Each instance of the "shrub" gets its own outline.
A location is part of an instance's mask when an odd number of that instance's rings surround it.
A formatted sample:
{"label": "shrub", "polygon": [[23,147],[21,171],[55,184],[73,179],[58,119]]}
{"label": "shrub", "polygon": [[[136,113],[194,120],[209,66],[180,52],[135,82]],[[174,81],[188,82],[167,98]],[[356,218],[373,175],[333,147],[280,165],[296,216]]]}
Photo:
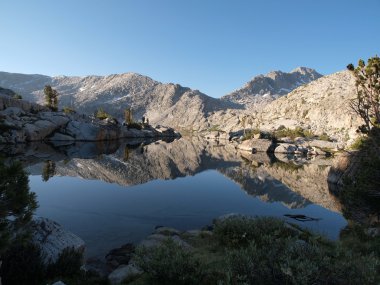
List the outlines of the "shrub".
{"label": "shrub", "polygon": [[227,266],[228,274],[232,280],[231,284],[377,284],[378,279],[377,272],[379,265],[379,260],[372,255],[363,255],[352,252],[349,248],[344,248],[339,245],[331,248],[315,241],[307,242],[294,238],[289,238],[274,239],[269,235],[265,235],[266,242],[259,245],[254,241],[250,243],[247,247],[235,250],[229,251],[227,255]]}
{"label": "shrub", "polygon": [[142,128],[142,124],[135,122],[133,122],[127,125],[129,129],[130,128],[137,129],[137,130],[141,130]]}
{"label": "shrub", "polygon": [[215,125],[211,126],[208,130],[209,131],[220,131],[220,129],[219,125]]}
{"label": "shrub", "polygon": [[354,142],[350,145],[350,148],[353,150],[358,150],[362,149],[365,145],[366,139],[366,137],[360,136],[356,138]]}
{"label": "shrub", "polygon": [[325,133],[321,134],[323,135],[318,136],[318,139],[321,140],[327,141],[331,141],[331,138]]}
{"label": "shrub", "polygon": [[110,118],[111,120],[112,116],[104,111],[103,108],[100,108],[96,111],[95,116],[95,117],[101,120],[103,120],[109,118]]}
{"label": "shrub", "polygon": [[82,264],[83,258],[83,254],[74,248],[65,248],[60,254],[56,262],[48,265],[47,270],[47,276],[51,278],[60,277],[69,277],[76,276],[80,274],[80,268]]}
{"label": "shrub", "polygon": [[280,237],[288,237],[293,236],[297,233],[292,229],[286,226],[284,221],[275,218],[267,217],[262,217],[254,219],[242,216],[237,216],[228,218],[215,224],[214,233],[215,237],[220,243],[222,245],[229,247],[235,248],[247,246],[251,241],[255,240],[256,243],[261,244],[262,242],[262,238],[266,235],[271,235],[273,239]]}
{"label": "shrub", "polygon": [[305,130],[300,127],[296,127],[295,129],[283,128],[279,129],[275,131],[274,135],[278,140],[278,138],[287,137],[291,137],[289,138],[294,139],[297,137],[302,137],[311,138],[315,136],[311,130]]}
{"label": "shrub", "polygon": [[135,254],[135,261],[138,267],[148,274],[151,279],[160,284],[201,284],[201,280],[203,275],[203,269],[198,259],[188,250],[184,249],[174,241],[169,238],[162,242],[162,244],[154,248],[138,247]]}
{"label": "shrub", "polygon": [[254,137],[254,135],[259,134],[260,134],[260,130],[258,129],[250,129],[252,130],[247,130],[244,135],[242,140],[246,140],[250,139]]}
{"label": "shrub", "polygon": [[39,248],[32,244],[28,244],[24,245],[20,244],[15,244],[17,245],[12,245],[4,255],[2,255],[2,259],[3,263],[0,269],[0,275],[4,284],[11,285],[24,285],[28,284],[33,285],[37,285],[42,284],[45,274],[45,268],[42,259],[41,253]]}
{"label": "shrub", "polygon": [[22,96],[16,93],[17,94],[13,95],[13,99],[20,100],[22,99]]}
{"label": "shrub", "polygon": [[72,114],[76,112],[73,108],[65,106],[64,108],[63,106],[63,112],[66,114]]}

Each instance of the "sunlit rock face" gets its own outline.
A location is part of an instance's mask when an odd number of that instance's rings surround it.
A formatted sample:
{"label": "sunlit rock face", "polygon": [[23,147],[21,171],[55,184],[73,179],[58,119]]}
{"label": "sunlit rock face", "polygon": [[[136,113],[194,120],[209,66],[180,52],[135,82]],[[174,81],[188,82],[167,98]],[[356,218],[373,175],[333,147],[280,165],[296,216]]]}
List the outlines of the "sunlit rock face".
{"label": "sunlit rock face", "polygon": [[297,88],[323,76],[313,69],[303,67],[299,67],[288,73],[280,71],[273,71],[265,75],[260,75],[255,77],[244,85],[242,88],[236,90],[231,93],[221,97],[221,99],[228,102],[232,102],[244,105],[248,109],[256,109],[261,108],[276,99],[287,94]]}

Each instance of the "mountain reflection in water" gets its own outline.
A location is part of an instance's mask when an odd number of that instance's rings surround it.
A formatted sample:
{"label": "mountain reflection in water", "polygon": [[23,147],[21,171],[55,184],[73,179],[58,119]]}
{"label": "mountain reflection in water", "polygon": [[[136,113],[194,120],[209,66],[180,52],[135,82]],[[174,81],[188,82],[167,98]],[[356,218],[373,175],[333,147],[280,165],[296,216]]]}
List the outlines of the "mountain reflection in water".
{"label": "mountain reflection in water", "polygon": [[[161,225],[183,229],[199,228],[211,223],[212,219],[221,215],[231,213],[277,216],[323,233],[334,239],[338,237],[340,230],[347,224],[340,212],[340,206],[328,191],[327,176],[331,161],[319,159],[304,165],[298,165],[288,161],[287,157],[274,158],[262,153],[255,155],[239,152],[230,142],[224,145],[195,138],[189,139],[183,138],[172,142],[156,141],[148,142],[138,141],[98,143],[78,143],[71,145],[50,146],[43,144],[36,144],[5,150],[9,160],[19,159],[30,174],[30,189],[36,193],[39,205],[37,215],[53,219],[85,240],[88,256],[102,256],[111,249],[129,242],[137,242],[152,232],[155,226]],[[294,215],[302,215],[314,218],[306,222],[290,218]]]}

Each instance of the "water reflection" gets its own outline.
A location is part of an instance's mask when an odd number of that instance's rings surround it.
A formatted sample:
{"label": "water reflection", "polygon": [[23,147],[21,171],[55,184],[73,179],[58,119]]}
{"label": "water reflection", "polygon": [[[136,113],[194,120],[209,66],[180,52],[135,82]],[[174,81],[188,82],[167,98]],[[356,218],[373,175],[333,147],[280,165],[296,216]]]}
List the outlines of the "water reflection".
{"label": "water reflection", "polygon": [[[322,160],[301,164],[290,162],[288,158],[270,157],[264,153],[252,154],[240,152],[231,144],[219,144],[200,140],[196,138],[186,139],[181,138],[172,142],[158,141],[117,141],[101,143],[81,143],[57,146],[34,144],[22,148],[8,150],[8,159],[19,158],[31,176],[31,188],[36,191],[40,205],[38,214],[55,220],[84,239],[88,246],[89,255],[105,254],[109,250],[127,242],[135,242],[149,234],[156,225],[172,226],[182,229],[198,228],[210,223],[212,219],[220,215],[233,212],[255,215],[279,216],[325,233],[333,238],[338,238],[339,230],[347,224],[340,212],[339,204],[328,191],[327,176],[332,161]],[[311,217],[308,221],[292,219],[299,216]]]}

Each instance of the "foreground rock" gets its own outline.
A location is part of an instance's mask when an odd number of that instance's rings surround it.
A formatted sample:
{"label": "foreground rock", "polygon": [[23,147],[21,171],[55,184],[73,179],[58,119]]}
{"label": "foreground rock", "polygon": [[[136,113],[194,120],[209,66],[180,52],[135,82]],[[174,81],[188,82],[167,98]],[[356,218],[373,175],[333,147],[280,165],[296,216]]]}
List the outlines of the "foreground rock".
{"label": "foreground rock", "polygon": [[43,259],[45,264],[55,263],[62,252],[66,249],[73,249],[79,253],[83,254],[85,249],[85,244],[83,240],[74,234],[66,230],[61,226],[57,223],[49,219],[41,217],[38,217],[33,220],[30,226],[30,229],[32,233],[32,242],[41,248]]}
{"label": "foreground rock", "polygon": [[125,279],[130,278],[134,276],[142,274],[143,272],[133,265],[131,264],[127,265],[122,265],[115,270],[110,274],[109,273],[108,280],[109,280],[111,284],[121,284]]}

